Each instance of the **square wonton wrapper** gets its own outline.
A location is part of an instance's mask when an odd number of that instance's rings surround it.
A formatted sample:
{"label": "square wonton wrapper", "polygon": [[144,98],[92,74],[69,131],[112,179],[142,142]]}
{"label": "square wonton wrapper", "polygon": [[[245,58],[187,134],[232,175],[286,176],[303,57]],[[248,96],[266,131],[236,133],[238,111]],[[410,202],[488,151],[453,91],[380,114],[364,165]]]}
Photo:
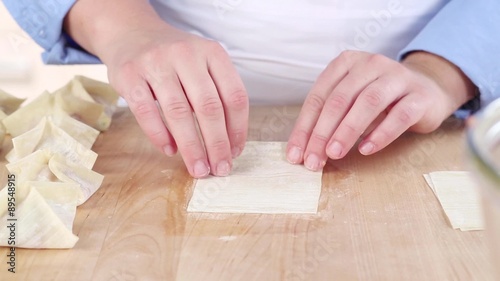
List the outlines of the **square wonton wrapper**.
{"label": "square wonton wrapper", "polygon": [[285,158],[285,149],[286,143],[280,142],[248,142],[242,154],[234,161],[232,175],[225,177],[212,177],[197,180],[194,189],[193,195],[187,208],[188,212],[239,213],[304,213],[313,214],[317,213],[322,183],[322,172],[313,172],[308,170],[302,165],[291,165]]}
{"label": "square wonton wrapper", "polygon": [[479,194],[469,172],[451,171],[439,171],[424,175],[424,177],[438,199],[453,229],[460,229],[461,231],[480,230],[484,229],[484,223]]}

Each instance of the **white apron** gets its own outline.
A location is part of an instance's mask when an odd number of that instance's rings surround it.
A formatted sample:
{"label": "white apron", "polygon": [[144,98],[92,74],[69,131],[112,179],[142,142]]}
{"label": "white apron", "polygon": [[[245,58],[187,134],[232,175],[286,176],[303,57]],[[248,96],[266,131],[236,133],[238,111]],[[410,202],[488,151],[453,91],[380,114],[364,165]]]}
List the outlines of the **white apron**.
{"label": "white apron", "polygon": [[395,59],[398,52],[408,44],[437,12],[446,4],[448,0],[282,0],[150,0],[151,4],[165,21],[183,30],[219,41],[227,51],[240,74],[248,92],[252,104],[301,104],[315,80],[328,63],[342,51],[348,49],[382,54]]}

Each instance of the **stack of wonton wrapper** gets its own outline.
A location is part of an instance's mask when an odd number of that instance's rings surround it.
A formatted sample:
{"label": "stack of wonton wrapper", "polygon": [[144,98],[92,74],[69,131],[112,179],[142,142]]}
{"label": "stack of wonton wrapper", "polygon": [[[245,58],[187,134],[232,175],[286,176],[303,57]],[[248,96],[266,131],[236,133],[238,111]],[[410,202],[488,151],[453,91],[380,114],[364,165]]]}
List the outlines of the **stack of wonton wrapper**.
{"label": "stack of wonton wrapper", "polygon": [[[6,154],[8,172],[15,175],[16,229],[15,246],[23,248],[72,248],[79,239],[72,231],[77,206],[85,202],[100,186],[104,177],[92,170],[97,156],[91,149],[100,132],[108,129],[119,97],[108,84],[97,81],[81,76],[77,76],[62,88],[53,93],[45,92],[29,104],[19,107],[23,101],[0,91],[1,113],[0,135],[2,142],[6,133],[12,137],[13,149]],[[10,232],[7,226],[9,217],[7,187],[0,190],[0,246],[12,246],[7,244]]]}

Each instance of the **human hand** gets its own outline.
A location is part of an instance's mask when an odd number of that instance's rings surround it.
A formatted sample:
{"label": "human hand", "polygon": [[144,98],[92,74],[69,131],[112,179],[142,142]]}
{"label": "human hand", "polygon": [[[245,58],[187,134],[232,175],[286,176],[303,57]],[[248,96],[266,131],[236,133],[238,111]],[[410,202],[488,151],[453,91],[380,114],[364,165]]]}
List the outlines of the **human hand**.
{"label": "human hand", "polygon": [[473,96],[474,87],[461,71],[449,62],[440,57],[427,53],[419,53],[411,55],[402,64],[383,56],[357,51],[345,51],[331,62],[318,78],[307,97],[288,142],[287,157],[290,162],[296,164],[303,162],[309,170],[321,170],[328,159],[342,159],[360,138],[362,138],[358,148],[362,154],[369,155],[381,150],[407,130],[423,133],[428,133],[439,127],[441,122]]}
{"label": "human hand", "polygon": [[108,68],[108,77],[111,84],[128,103],[140,126],[152,143],[167,155],[173,155],[179,150],[190,174],[197,178],[212,174],[222,176],[230,174],[232,158],[239,155],[243,149],[246,139],[248,124],[248,98],[242,82],[224,49],[217,43],[179,30],[169,25],[161,19],[147,0],[78,0],[71,8],[64,20],[64,30],[84,49],[100,58]]}
{"label": "human hand", "polygon": [[[100,57],[107,66],[110,83],[127,102],[141,128],[155,146],[168,155],[174,155],[178,149],[190,174],[197,178],[206,176],[210,173],[223,177],[229,174],[232,166],[232,158],[238,156],[244,148],[247,133],[248,119],[248,98],[242,82],[224,49],[216,42],[180,31],[168,26],[146,29],[142,29],[115,37],[112,43],[107,45],[106,50],[100,52]],[[162,120],[161,112],[163,113],[165,124]]]}

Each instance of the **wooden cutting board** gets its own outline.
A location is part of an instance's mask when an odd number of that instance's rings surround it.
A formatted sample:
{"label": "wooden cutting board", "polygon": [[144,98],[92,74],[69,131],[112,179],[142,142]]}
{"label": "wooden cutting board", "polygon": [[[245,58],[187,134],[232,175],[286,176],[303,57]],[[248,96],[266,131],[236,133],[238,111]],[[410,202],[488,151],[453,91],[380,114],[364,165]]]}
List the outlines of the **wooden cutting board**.
{"label": "wooden cutting board", "polygon": [[[192,193],[193,182],[178,156],[169,158],[161,154],[148,142],[128,109],[121,109],[115,115],[111,129],[100,135],[93,149],[100,154],[93,170],[106,175],[102,187],[83,205],[78,208],[73,231],[80,239],[73,250],[44,250],[16,249],[16,274],[8,273],[8,249],[0,248],[0,280],[365,280],[493,280],[484,232],[460,232],[450,227],[437,200],[421,175],[438,170],[461,170],[464,145],[462,123],[453,120],[445,123],[441,129],[430,135],[406,134],[388,148],[373,156],[365,157],[353,150],[344,160],[329,161],[324,171],[319,211],[317,215],[247,215],[186,213],[186,206]],[[249,140],[286,140],[299,109],[295,107],[252,108]],[[3,167],[1,179],[6,182],[6,172]]]}

